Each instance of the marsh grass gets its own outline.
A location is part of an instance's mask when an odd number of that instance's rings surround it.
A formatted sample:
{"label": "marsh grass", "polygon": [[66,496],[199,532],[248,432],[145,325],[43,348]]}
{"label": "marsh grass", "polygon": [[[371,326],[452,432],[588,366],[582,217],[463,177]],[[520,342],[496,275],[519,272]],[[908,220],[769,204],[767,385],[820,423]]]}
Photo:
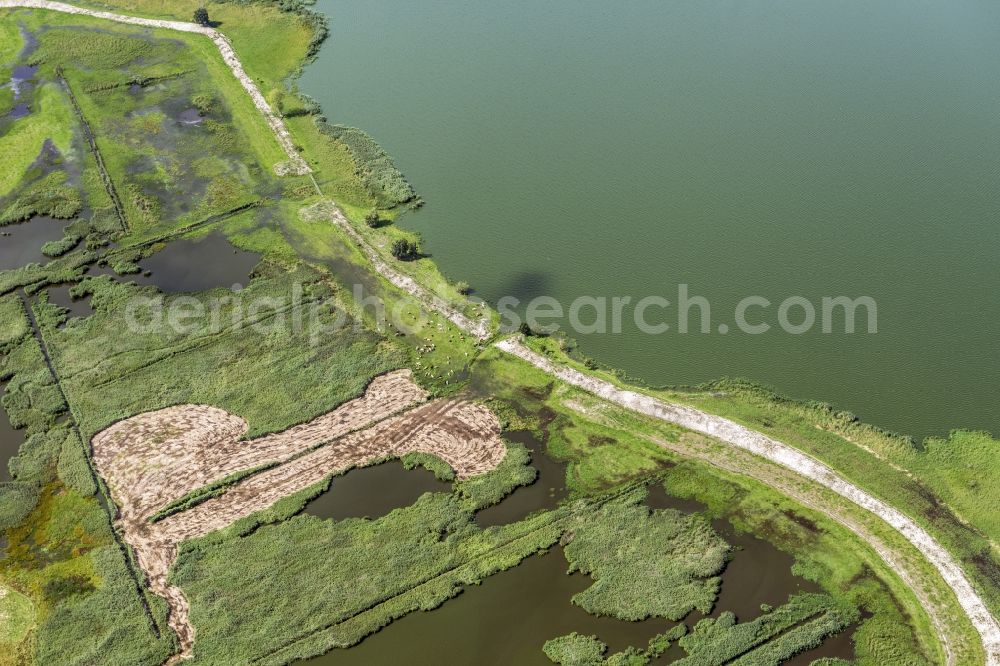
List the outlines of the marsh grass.
{"label": "marsh grass", "polygon": [[141,58],[170,57],[165,46],[156,47],[150,40],[129,37],[102,31],[71,28],[45,30],[42,36],[39,47],[29,58],[29,64],[40,65],[71,64],[75,67],[90,70],[115,69],[129,64]]}
{"label": "marsh grass", "polygon": [[679,621],[694,609],[706,614],[713,608],[720,586],[718,575],[723,569],[730,549],[703,517],[672,510],[652,511],[641,503],[645,492],[636,492],[606,504],[570,525],[564,549],[570,572],[579,571],[594,578],[594,584],[571,600],[592,615],[607,615],[628,621],[639,621],[653,616]]}
{"label": "marsh grass", "polygon": [[41,152],[46,141],[51,141],[58,150],[65,153],[70,149],[75,121],[68,101],[55,83],[43,82],[33,91],[30,103],[32,111],[29,115],[16,121],[0,130],[0,155],[3,155],[4,167],[0,172],[0,197],[6,197],[20,183]]}
{"label": "marsh grass", "polygon": [[737,623],[734,614],[724,613],[717,618],[707,618],[698,622],[690,633],[679,639],[678,643],[688,652],[688,656],[673,663],[679,666],[719,666],[732,663],[741,666],[773,666],[809,648],[817,647],[825,637],[842,630],[860,617],[857,610],[850,606],[838,603],[827,595],[799,594],[791,597],[787,603],[748,622]]}
{"label": "marsh grass", "polygon": [[[838,471],[853,483],[898,508],[920,524],[962,561],[963,567],[990,607],[1000,610],[1000,558],[994,545],[998,536],[987,531],[998,525],[990,520],[993,494],[975,491],[977,479],[982,489],[999,485],[988,480],[1000,473],[1000,467],[987,461],[974,473],[970,466],[978,457],[996,446],[981,435],[958,435],[953,446],[936,439],[923,448],[907,437],[860,422],[855,415],[835,409],[826,403],[798,401],[776,394],[773,390],[745,380],[727,379],[692,388],[654,388],[630,385],[612,371],[588,369],[580,359],[571,358],[552,338],[528,338],[529,346],[559,361],[622,386],[729,418],[807,453]],[[952,507],[945,498],[955,502]]]}
{"label": "marsh grass", "polygon": [[[121,314],[128,299],[157,295],[153,288],[122,284],[105,277],[85,279],[77,293],[90,293],[94,314],[71,325],[46,332],[54,360],[64,378],[64,386],[81,415],[83,431],[87,437],[121,418],[178,403],[214,404],[246,419],[250,425],[249,437],[280,430],[315,417],[360,394],[372,377],[403,365],[407,357],[396,344],[348,325],[313,342],[306,327],[296,328],[290,314],[279,317],[269,310],[261,321],[263,329],[235,319],[239,305],[227,289],[166,297],[166,307],[177,298],[204,299],[207,313],[212,300],[221,303],[216,324],[209,316],[198,321],[199,329],[179,332],[166,326],[145,331],[127,331],[121,325]],[[264,298],[290,299],[294,284],[304,285],[304,301],[327,302],[331,294],[316,272],[303,268],[293,270],[271,267],[246,287],[241,294],[243,304]],[[321,320],[329,326],[335,314],[325,305]]]}
{"label": "marsh grass", "polygon": [[67,183],[67,174],[60,169],[44,175],[34,182],[24,186],[13,199],[0,204],[0,226],[20,222],[35,216],[46,216],[66,220],[72,219],[81,211],[82,203],[79,191]]}
{"label": "marsh grass", "polygon": [[66,254],[79,244],[81,238],[79,235],[71,234],[65,236],[58,240],[45,243],[40,250],[45,256],[55,258]]}
{"label": "marsh grass", "polygon": [[[474,584],[491,573],[514,566],[525,557],[557,541],[560,532],[552,527],[564,514],[541,517],[513,526],[482,531],[474,524],[474,512],[496,495],[458,491],[450,493],[426,493],[410,506],[400,508],[376,520],[351,519],[335,522],[303,514],[276,524],[244,523],[184,545],[171,578],[185,589],[192,604],[192,619],[199,628],[199,647],[194,663],[246,663],[258,658],[282,661],[327,650],[333,640],[350,645],[404,613],[437,607],[468,584]],[[520,484],[527,458],[518,445],[509,448],[510,461],[484,476],[486,486],[502,489],[501,498]],[[246,567],[229,566],[235,556],[248,563]],[[320,587],[312,583],[317,577],[326,582]]]}
{"label": "marsh grass", "polygon": [[[30,60],[40,65],[39,78],[53,80],[57,67],[73,89],[82,113],[90,125],[112,181],[120,193],[127,221],[141,232],[160,233],[267,196],[280,195],[282,189],[271,172],[272,165],[285,159],[272,133],[209,40],[197,35],[180,35],[167,31],[144,31],[84,17],[71,17],[42,11],[24,22],[29,30],[35,30],[40,43]],[[40,144],[40,127],[29,133],[50,105],[44,95],[63,94],[54,84],[44,84],[36,91],[42,113],[31,115],[0,138],[13,144],[15,131],[20,143]],[[85,189],[95,195],[91,205],[95,218],[107,208],[91,176],[84,172]],[[198,117],[192,119],[185,115],[189,109],[197,109]],[[65,149],[68,143],[56,135],[60,148]]]}
{"label": "marsh grass", "polygon": [[[0,298],[0,352],[4,353],[0,373],[9,380],[3,403],[14,425],[27,427],[27,439],[9,465],[13,482],[0,485],[0,524],[6,535],[5,557],[0,558],[0,579],[30,601],[35,610],[29,632],[9,651],[37,663],[58,663],[69,652],[86,661],[108,663],[145,663],[164,659],[171,651],[171,639],[157,640],[151,632],[144,607],[119,549],[113,542],[107,516],[97,499],[83,444],[71,427],[55,420],[66,408],[42,355],[20,300],[14,294]],[[165,627],[165,606],[153,602],[153,611]],[[52,592],[73,584],[76,593],[64,596],[53,596]]]}
{"label": "marsh grass", "polygon": [[372,137],[361,129],[339,125],[332,125],[317,119],[316,126],[321,133],[346,146],[354,161],[356,174],[370,195],[377,203],[379,208],[390,209],[400,205],[419,206],[420,201],[412,187],[394,164],[391,158]]}

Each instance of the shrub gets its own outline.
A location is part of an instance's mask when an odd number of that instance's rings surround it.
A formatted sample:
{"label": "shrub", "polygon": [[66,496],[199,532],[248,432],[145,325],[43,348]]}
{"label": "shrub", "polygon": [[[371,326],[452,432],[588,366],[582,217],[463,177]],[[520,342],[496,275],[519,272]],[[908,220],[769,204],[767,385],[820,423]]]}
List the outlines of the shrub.
{"label": "shrub", "polygon": [[365,222],[368,227],[372,228],[376,228],[380,226],[382,221],[377,211],[373,209],[365,215]]}
{"label": "shrub", "polygon": [[414,241],[403,239],[396,239],[391,246],[391,252],[392,256],[401,261],[407,261],[412,260],[418,257],[420,252],[419,247]]}

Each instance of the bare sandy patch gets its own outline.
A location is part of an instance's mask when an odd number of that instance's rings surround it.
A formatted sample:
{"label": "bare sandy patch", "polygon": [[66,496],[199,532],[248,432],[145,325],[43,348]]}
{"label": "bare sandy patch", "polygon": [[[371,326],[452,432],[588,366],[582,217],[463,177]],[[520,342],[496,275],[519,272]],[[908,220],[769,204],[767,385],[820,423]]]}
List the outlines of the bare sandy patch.
{"label": "bare sandy patch", "polygon": [[99,471],[109,484],[123,517],[145,519],[169,503],[205,485],[239,471],[280,462],[328,441],[365,427],[426,400],[426,392],[412,381],[410,370],[400,370],[373,379],[363,396],[348,402],[314,420],[275,434],[248,441],[239,439],[249,430],[246,421],[219,408],[203,405],[181,405],[139,415],[113,425],[93,438],[93,456]]}
{"label": "bare sandy patch", "polygon": [[[181,650],[169,663],[191,656],[195,633],[189,621],[189,606],[180,589],[168,585],[167,576],[181,541],[202,536],[266,508],[281,499],[320,482],[329,475],[385,458],[416,452],[435,454],[452,467],[460,479],[494,470],[506,453],[496,416],[482,405],[460,400],[438,400],[426,403],[427,393],[412,381],[409,369],[381,375],[370,384],[365,395],[311,421],[282,432],[247,441],[239,439],[249,430],[246,421],[218,408],[202,405],[184,405],[142,414],[113,425],[92,438],[94,461],[120,511],[115,524],[133,549],[154,593],[166,599],[171,609],[169,623],[180,639]],[[218,496],[151,524],[149,517],[192,492],[238,472],[249,472],[266,464],[273,467],[250,474]]]}

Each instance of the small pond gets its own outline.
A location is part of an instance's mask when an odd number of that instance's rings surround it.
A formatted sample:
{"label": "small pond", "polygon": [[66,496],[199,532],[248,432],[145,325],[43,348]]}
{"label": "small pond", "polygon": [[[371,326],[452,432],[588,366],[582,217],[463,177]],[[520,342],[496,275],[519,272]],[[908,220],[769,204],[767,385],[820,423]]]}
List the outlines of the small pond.
{"label": "small pond", "polygon": [[530,485],[519,488],[499,503],[476,513],[476,522],[481,527],[487,527],[508,524],[519,520],[536,511],[554,509],[566,495],[565,481],[566,475],[566,464],[555,461],[544,453],[544,442],[536,437],[529,431],[511,431],[504,434],[505,439],[525,445],[532,453],[531,465],[538,470],[538,478]]}
{"label": "small pond", "polygon": [[214,231],[199,239],[184,239],[172,242],[163,249],[140,262],[142,268],[151,272],[151,283],[166,293],[191,292],[223,287],[231,288],[235,283],[245,287],[250,278],[250,274],[260,261],[260,255],[235,248],[221,232]]}
{"label": "small pond", "polygon": [[71,297],[70,290],[73,285],[64,285],[52,286],[47,289],[49,302],[69,310],[69,317],[86,317],[93,313],[93,309],[90,304],[90,295],[81,298],[75,299]]}
{"label": "small pond", "polygon": [[407,470],[398,459],[380,464],[352,470],[343,475],[334,477],[328,490],[308,503],[303,511],[317,517],[338,520],[357,517],[379,518],[395,509],[411,505],[423,494],[429,492],[449,492],[452,485],[437,480],[433,473],[422,467]]}

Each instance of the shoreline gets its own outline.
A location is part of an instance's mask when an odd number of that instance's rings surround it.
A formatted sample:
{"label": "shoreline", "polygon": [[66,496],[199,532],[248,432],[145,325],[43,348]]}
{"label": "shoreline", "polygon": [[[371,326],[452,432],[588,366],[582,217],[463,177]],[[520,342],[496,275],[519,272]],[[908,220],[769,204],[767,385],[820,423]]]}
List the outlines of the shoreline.
{"label": "shoreline", "polygon": [[[616,387],[608,382],[567,367],[557,365],[525,347],[515,338],[507,337],[493,343],[498,349],[518,357],[560,380],[636,412],[683,426],[777,463],[837,493],[883,520],[920,551],[955,595],[982,639],[987,665],[1000,664],[1000,627],[948,551],[909,517],[849,482],[826,465],[815,460],[795,447],[784,444],[720,416]],[[213,40],[227,65],[246,90],[274,133],[276,139],[289,158],[288,171],[278,165],[278,174],[310,174],[311,170],[294,148],[290,133],[282,120],[269,107],[257,87],[245,72],[229,40],[216,30],[182,22],[147,19],[82,8],[48,0],[0,0],[0,8],[22,8],[48,10],[149,27],[171,29],[202,34]],[[362,250],[379,276],[413,297],[425,306],[443,315],[459,328],[481,340],[495,340],[497,333],[483,321],[474,321],[450,306],[410,276],[393,269],[375,248],[370,246],[331,199],[324,198],[332,207],[330,222],[348,235]],[[945,635],[938,635],[942,645],[948,650]]]}

